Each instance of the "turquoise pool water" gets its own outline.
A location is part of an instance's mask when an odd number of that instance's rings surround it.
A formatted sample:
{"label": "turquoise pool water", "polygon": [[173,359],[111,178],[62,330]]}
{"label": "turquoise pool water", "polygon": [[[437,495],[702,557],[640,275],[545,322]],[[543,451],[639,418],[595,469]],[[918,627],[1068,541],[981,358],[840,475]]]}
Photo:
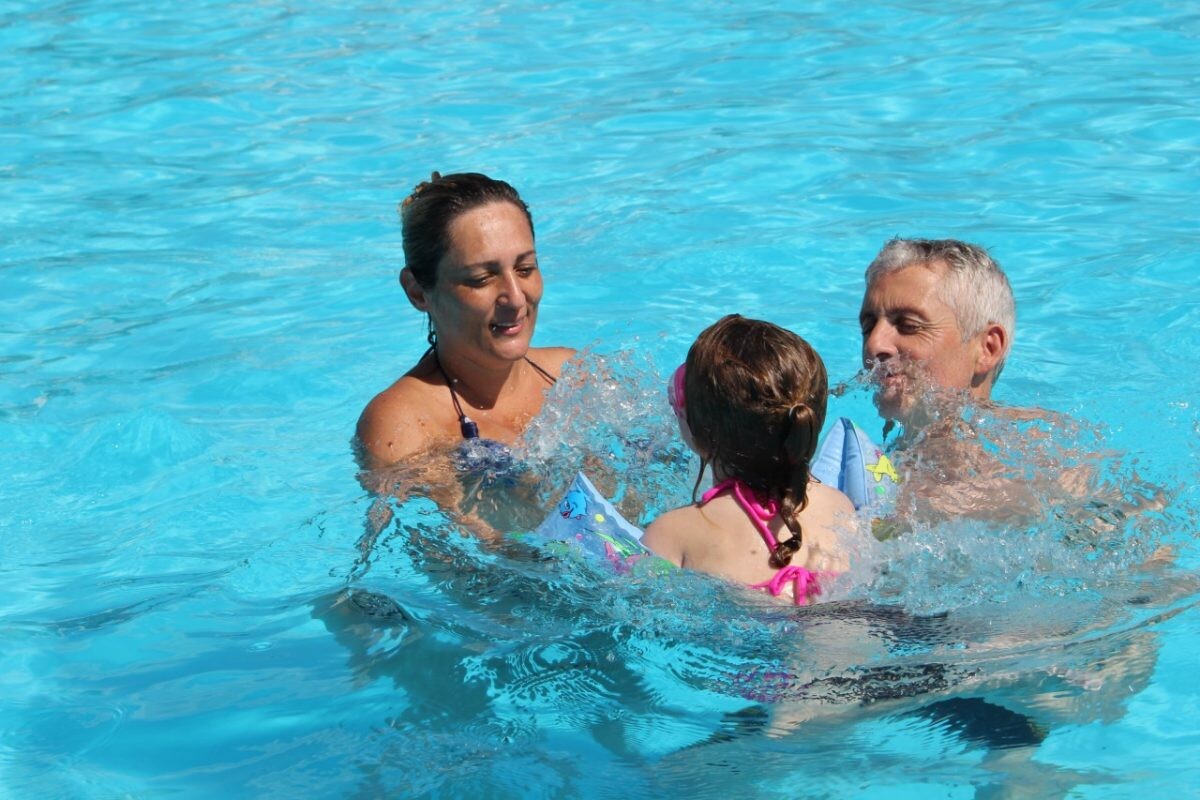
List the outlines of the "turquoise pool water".
{"label": "turquoise pool water", "polygon": [[[102,1],[0,4],[0,298],[0,555],[0,795],[11,797],[704,796],[1183,797],[1200,790],[1196,549],[1200,308],[1195,201],[1200,186],[1200,16],[1188,2],[878,3],[848,11],[843,4],[513,3],[496,6],[198,2],[189,6]],[[974,550],[935,537],[966,566],[954,575],[906,550],[905,563],[930,582],[932,600],[904,591],[890,610],[801,613],[685,578],[665,588],[471,546],[429,504],[412,503],[365,555],[360,541],[370,500],[358,486],[348,440],[361,406],[421,353],[424,329],[395,284],[401,257],[395,203],[431,170],[481,170],[513,181],[534,207],[547,286],[537,340],[603,352],[624,379],[547,409],[554,423],[611,427],[593,446],[669,431],[658,382],[702,326],[730,310],[774,320],[810,338],[838,380],[856,372],[862,268],[890,235],[953,236],[987,244],[1012,277],[1020,311],[1015,348],[997,399],[1061,410],[1093,427],[1116,482],[1138,476],[1168,489],[1168,507],[1120,531],[1175,546],[1175,570],[1138,576],[1113,560],[1070,565],[1064,581],[1004,571],[1036,550],[1039,532],[983,531]],[[643,480],[638,452],[612,453],[635,489],[655,486],[668,506],[691,485],[681,464]],[[537,444],[553,494],[578,440],[547,425]],[[866,398],[851,392],[833,410],[872,422]]]}

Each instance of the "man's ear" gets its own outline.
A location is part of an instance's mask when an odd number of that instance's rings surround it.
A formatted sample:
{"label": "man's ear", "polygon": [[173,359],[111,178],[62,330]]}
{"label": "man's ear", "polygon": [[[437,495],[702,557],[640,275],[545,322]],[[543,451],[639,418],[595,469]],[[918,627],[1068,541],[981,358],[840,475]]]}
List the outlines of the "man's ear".
{"label": "man's ear", "polygon": [[405,267],[400,271],[399,280],[401,285],[410,302],[418,311],[427,312],[429,304],[425,289],[421,287],[415,276],[409,268]]}
{"label": "man's ear", "polygon": [[1009,345],[1009,339],[1008,332],[999,324],[991,322],[980,335],[979,348],[977,354],[975,370],[977,376],[987,376],[992,375],[996,368],[1004,361]]}

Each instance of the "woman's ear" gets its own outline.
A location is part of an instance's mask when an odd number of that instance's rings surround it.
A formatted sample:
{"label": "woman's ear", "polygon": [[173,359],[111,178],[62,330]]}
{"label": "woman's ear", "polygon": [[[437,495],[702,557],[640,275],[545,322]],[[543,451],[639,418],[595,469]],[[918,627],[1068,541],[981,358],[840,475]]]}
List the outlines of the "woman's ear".
{"label": "woman's ear", "polygon": [[429,301],[425,289],[421,287],[415,276],[409,268],[405,267],[401,271],[399,275],[399,280],[402,287],[411,304],[419,311],[424,312],[428,312]]}

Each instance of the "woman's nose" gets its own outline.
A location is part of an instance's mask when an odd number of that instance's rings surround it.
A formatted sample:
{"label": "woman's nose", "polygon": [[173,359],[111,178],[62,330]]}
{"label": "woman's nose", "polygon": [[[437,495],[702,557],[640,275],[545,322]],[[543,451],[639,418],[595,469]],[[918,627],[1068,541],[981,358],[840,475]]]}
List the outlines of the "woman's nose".
{"label": "woman's nose", "polygon": [[498,300],[502,304],[510,306],[520,307],[524,305],[526,301],[526,294],[519,278],[515,273],[509,273],[504,278]]}

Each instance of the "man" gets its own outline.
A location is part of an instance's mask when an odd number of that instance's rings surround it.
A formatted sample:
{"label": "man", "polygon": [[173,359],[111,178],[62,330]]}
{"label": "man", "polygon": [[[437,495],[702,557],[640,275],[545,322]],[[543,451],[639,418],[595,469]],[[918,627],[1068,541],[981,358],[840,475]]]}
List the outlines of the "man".
{"label": "man", "polygon": [[903,478],[895,511],[908,522],[930,523],[964,517],[1019,523],[1053,506],[1075,503],[1087,495],[1094,476],[1085,459],[1065,459],[1063,445],[1081,434],[1070,419],[1050,412],[993,404],[990,395],[1011,348],[1016,319],[1013,291],[1003,271],[984,249],[958,240],[893,239],[885,245],[866,270],[866,288],[859,315],[863,344],[863,364],[875,389],[874,403],[885,422],[884,438],[898,422],[902,434],[888,449],[890,475]]}
{"label": "man", "polygon": [[1131,477],[1122,484],[1124,495],[1097,487],[1094,464],[1100,457],[1077,448],[1084,432],[1066,416],[1038,409],[992,404],[991,393],[1010,350],[1016,319],[1013,291],[1003,271],[983,248],[957,240],[895,239],[885,245],[866,270],[866,288],[859,316],[863,345],[863,363],[875,388],[874,403],[885,421],[884,438],[897,421],[903,433],[889,450],[904,478],[896,511],[914,521],[934,522],[965,516],[1012,522],[1026,521],[1053,508],[1082,525],[1088,536],[1113,528],[1133,512],[1162,507],[1162,491]]}
{"label": "man", "polygon": [[[990,394],[1008,356],[1015,327],[1015,305],[1010,283],[998,264],[980,247],[958,240],[893,239],[885,245],[866,270],[866,288],[859,315],[863,343],[862,358],[868,381],[873,385],[875,405],[885,421],[884,440],[898,422],[902,434],[883,451],[860,437],[867,473],[863,487],[849,480],[837,482],[860,505],[876,506],[901,481],[892,522],[930,522],[967,515],[999,520],[1028,510],[1035,499],[1032,487],[1013,477],[967,422],[969,406],[1003,426],[1048,419],[1044,412],[994,406]],[[813,473],[830,483],[840,461],[821,455]],[[839,452],[834,445],[832,455],[858,452],[852,448]]]}
{"label": "man", "polygon": [[1011,287],[1002,269],[981,247],[954,240],[896,239],[889,241],[866,270],[867,286],[859,317],[863,340],[863,362],[877,384],[875,403],[881,415],[891,423],[900,421],[907,435],[929,423],[936,409],[930,407],[931,395],[939,400],[988,401],[1010,348],[1015,325],[1015,305]]}
{"label": "man", "polygon": [[[1079,428],[1067,417],[1047,411],[993,404],[990,395],[1011,347],[1016,318],[1012,288],[1001,267],[980,247],[957,240],[894,239],[885,245],[866,270],[866,288],[859,315],[863,362],[875,387],[875,404],[888,429],[898,422],[903,431],[891,450],[903,479],[893,519],[876,531],[899,532],[909,526],[952,522],[967,517],[1002,524],[1006,535],[1040,519],[1050,523],[1039,530],[1061,529],[1065,539],[1097,552],[1124,538],[1120,529],[1132,513],[1163,507],[1163,493],[1129,475],[1117,493],[1097,483],[1094,465],[1100,456],[1078,450]],[[1129,693],[1147,684],[1157,651],[1154,640],[1146,635],[1083,659],[1077,669],[1092,683],[1109,689],[1085,692],[1068,679],[1030,705],[1031,712],[1044,721],[1056,717],[1077,723],[1097,713],[1104,717],[1118,716]],[[1170,559],[1170,550],[1143,545],[1141,570],[1162,568]],[[1131,555],[1136,548],[1125,542],[1119,552]],[[1003,556],[1021,558],[1019,549]]]}

